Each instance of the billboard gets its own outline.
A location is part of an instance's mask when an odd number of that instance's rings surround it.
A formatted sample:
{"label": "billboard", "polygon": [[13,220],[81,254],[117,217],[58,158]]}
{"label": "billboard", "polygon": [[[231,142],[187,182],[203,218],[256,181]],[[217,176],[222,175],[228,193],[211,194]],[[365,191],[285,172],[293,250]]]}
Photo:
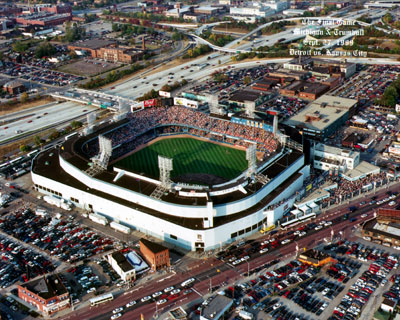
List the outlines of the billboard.
{"label": "billboard", "polygon": [[144,107],[144,102],[140,102],[131,106],[131,112],[133,112],[139,109],[145,108]]}
{"label": "billboard", "polygon": [[155,106],[156,104],[156,99],[151,99],[147,100],[144,100],[143,103],[144,107],[148,107]]}
{"label": "billboard", "polygon": [[163,97],[167,97],[167,98],[171,97],[171,92],[163,91],[160,90],[159,92],[159,96]]}
{"label": "billboard", "polygon": [[174,100],[174,105],[181,105],[183,106],[197,109],[198,107],[198,103],[197,101],[184,98],[180,97],[175,97]]}

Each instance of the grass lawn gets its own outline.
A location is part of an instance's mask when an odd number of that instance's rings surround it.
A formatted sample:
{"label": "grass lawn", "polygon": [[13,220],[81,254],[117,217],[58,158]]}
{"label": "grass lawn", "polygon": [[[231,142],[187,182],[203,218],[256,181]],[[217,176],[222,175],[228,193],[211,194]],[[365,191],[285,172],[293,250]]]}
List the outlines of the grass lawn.
{"label": "grass lawn", "polygon": [[148,176],[159,179],[158,160],[158,155],[166,156],[173,159],[173,170],[170,176],[173,178],[181,175],[193,173],[204,173],[214,175],[228,180],[237,176],[248,167],[245,151],[240,150],[208,142],[190,138],[172,138],[158,141],[151,145],[140,150],[116,163],[116,166],[138,173],[143,173]]}

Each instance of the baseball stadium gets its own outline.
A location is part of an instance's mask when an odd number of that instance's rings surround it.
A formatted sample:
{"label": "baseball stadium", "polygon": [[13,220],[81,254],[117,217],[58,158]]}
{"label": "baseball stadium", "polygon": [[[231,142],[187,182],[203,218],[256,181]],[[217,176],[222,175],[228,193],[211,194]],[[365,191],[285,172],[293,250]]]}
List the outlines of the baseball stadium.
{"label": "baseball stadium", "polygon": [[96,213],[106,218],[188,250],[199,251],[214,249],[248,235],[275,223],[294,202],[296,191],[302,188],[304,180],[309,176],[309,166],[305,165],[302,147],[279,132],[276,117],[273,125],[245,117],[230,117],[212,114],[181,106],[149,107],[128,113],[124,119],[112,121],[88,128],[75,137],[69,137],[61,144],[38,154],[32,162],[32,178],[36,190],[45,194],[58,196],[80,208]]}

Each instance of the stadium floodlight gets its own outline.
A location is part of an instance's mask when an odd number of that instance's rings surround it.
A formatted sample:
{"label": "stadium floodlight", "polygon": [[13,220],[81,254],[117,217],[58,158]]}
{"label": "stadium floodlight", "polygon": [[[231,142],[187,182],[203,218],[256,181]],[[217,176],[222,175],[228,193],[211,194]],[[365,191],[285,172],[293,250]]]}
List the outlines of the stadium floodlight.
{"label": "stadium floodlight", "polygon": [[112,154],[112,141],[109,139],[108,139],[102,135],[99,135],[98,140],[99,138],[99,146],[100,152],[98,153],[107,155],[110,157]]}
{"label": "stadium floodlight", "polygon": [[255,106],[255,101],[245,101],[245,111],[248,116],[252,118],[254,118]]}
{"label": "stadium floodlight", "polygon": [[256,163],[257,159],[256,154],[257,150],[256,149],[256,144],[251,144],[246,150],[246,160],[248,161],[248,165],[247,176],[251,176],[255,171],[256,167]]}
{"label": "stadium floodlight", "polygon": [[218,97],[217,95],[213,95],[209,94],[208,96],[207,94],[207,100],[209,107],[209,109],[211,114],[217,114],[221,113],[219,106],[219,102]]}
{"label": "stadium floodlight", "polygon": [[173,159],[166,157],[158,155],[158,164],[160,173],[160,177],[161,185],[166,188],[168,189],[171,185],[171,183],[170,174],[173,169]]}
{"label": "stadium floodlight", "polygon": [[94,122],[96,118],[96,113],[92,112],[93,113],[88,113],[86,117],[87,117],[87,124],[89,128]]}

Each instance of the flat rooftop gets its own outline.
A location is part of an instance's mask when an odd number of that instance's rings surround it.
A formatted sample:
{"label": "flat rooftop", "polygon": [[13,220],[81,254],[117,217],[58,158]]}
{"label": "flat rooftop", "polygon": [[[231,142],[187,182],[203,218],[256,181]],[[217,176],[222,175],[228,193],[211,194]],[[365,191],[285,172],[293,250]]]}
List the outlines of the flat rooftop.
{"label": "flat rooftop", "polygon": [[297,114],[285,121],[286,124],[290,126],[300,126],[317,131],[322,131],[339,119],[353,107],[357,104],[357,100],[327,95],[323,95],[311,103]]}
{"label": "flat rooftop", "polygon": [[337,147],[326,145],[321,143],[317,143],[315,144],[315,148],[318,152],[319,151],[327,153],[332,154],[339,156],[342,156],[352,158],[356,158],[358,154],[359,156],[359,152],[351,150],[343,149]]}
{"label": "flat rooftop", "polygon": [[114,41],[98,39],[92,39],[88,40],[80,41],[70,44],[69,46],[74,47],[79,47],[85,49],[90,49],[94,50],[99,49],[103,47],[106,47],[110,45],[115,43]]}
{"label": "flat rooftop", "polygon": [[47,275],[31,281],[21,284],[21,287],[25,288],[31,292],[36,294],[42,298],[47,300],[47,299],[66,294],[69,293],[56,273],[52,275]]}
{"label": "flat rooftop", "polygon": [[353,180],[358,179],[370,174],[378,173],[380,172],[380,168],[370,163],[365,161],[361,161],[354,169],[348,170],[342,174],[343,177],[349,180]]}
{"label": "flat rooftop", "polygon": [[207,306],[203,309],[202,313],[202,317],[208,319],[212,319],[216,318],[219,319],[219,318],[223,313],[225,311],[233,304],[233,300],[229,298],[222,295],[216,295]]}

